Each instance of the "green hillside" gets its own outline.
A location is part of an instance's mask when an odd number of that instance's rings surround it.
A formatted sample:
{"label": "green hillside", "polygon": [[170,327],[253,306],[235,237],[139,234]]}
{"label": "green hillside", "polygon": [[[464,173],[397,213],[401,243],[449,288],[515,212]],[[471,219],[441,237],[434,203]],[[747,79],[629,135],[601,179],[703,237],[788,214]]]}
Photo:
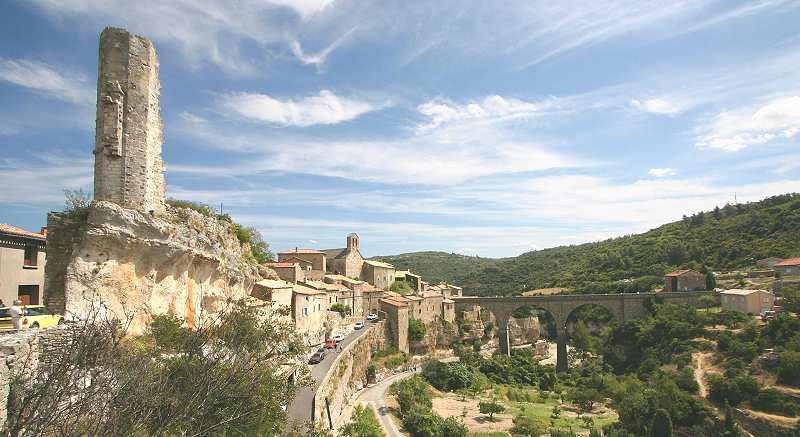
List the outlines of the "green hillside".
{"label": "green hillside", "polygon": [[430,282],[449,281],[463,286],[466,294],[483,295],[504,295],[536,288],[569,287],[579,292],[631,292],[651,290],[665,272],[681,267],[722,270],[752,266],[755,260],[771,256],[785,257],[800,256],[800,194],[785,194],[746,204],[729,205],[667,224],[642,234],[626,236],[595,243],[559,247],[530,252],[512,258],[492,259],[437,252],[418,252],[377,258],[392,263],[400,269],[411,269]]}

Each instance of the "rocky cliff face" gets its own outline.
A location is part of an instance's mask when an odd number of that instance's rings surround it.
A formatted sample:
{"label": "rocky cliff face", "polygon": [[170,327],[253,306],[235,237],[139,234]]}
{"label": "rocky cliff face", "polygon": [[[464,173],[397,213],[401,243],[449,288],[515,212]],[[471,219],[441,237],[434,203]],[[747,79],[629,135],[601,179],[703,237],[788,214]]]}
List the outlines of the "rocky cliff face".
{"label": "rocky cliff face", "polygon": [[539,339],[540,333],[540,326],[538,317],[534,316],[523,318],[510,318],[509,323],[509,334],[512,344],[517,345],[534,343]]}
{"label": "rocky cliff face", "polygon": [[[82,318],[98,308],[106,316],[130,321],[130,333],[141,333],[155,314],[172,314],[185,320],[189,326],[194,326],[200,318],[221,311],[229,300],[248,296],[254,283],[260,279],[259,267],[245,258],[245,250],[230,230],[230,224],[188,209],[170,208],[156,216],[122,207],[112,202],[96,201],[90,206],[87,221],[74,220],[61,213],[51,213],[48,219],[48,259],[46,300],[53,311],[63,311],[69,316]],[[265,277],[270,273],[261,270]]]}

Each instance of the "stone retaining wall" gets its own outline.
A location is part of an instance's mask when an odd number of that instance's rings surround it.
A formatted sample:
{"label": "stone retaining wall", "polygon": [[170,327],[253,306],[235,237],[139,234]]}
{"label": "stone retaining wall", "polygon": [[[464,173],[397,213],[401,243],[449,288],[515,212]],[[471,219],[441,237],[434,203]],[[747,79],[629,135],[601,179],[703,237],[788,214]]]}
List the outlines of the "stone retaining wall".
{"label": "stone retaining wall", "polygon": [[381,321],[366,328],[366,332],[344,348],[335,358],[334,362],[327,374],[320,383],[314,397],[313,410],[314,420],[326,428],[332,428],[337,422],[355,393],[366,385],[366,370],[371,361],[372,353],[387,346],[385,321]]}

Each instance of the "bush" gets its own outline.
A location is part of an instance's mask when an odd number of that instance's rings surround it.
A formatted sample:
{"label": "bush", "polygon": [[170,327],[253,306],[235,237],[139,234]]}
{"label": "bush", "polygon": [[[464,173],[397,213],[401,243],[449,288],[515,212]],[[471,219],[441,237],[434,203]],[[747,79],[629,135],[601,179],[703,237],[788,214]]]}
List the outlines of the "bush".
{"label": "bush", "polygon": [[728,403],[732,406],[736,406],[742,402],[751,400],[758,394],[760,389],[758,381],[752,377],[741,373],[737,374],[723,376],[711,374],[708,375],[708,379],[710,391],[710,398],[714,401],[720,404]]}
{"label": "bush", "polygon": [[798,408],[795,403],[779,392],[773,389],[766,389],[759,392],[759,394],[750,402],[754,409],[776,414],[792,417],[796,416]]}
{"label": "bush", "polygon": [[529,437],[538,437],[545,432],[546,427],[538,421],[532,418],[523,415],[519,415],[513,418],[513,427],[508,430],[512,436]]}
{"label": "bush", "polygon": [[194,330],[183,328],[177,319],[164,316],[156,319],[149,335],[142,337],[124,337],[123,322],[90,316],[88,321],[69,325],[59,343],[49,345],[47,360],[40,361],[36,372],[29,369],[11,375],[6,432],[13,435],[277,435],[285,428],[283,407],[291,402],[297,388],[278,372],[281,362],[298,358],[304,349],[291,324],[271,317],[264,309],[235,304],[214,320],[201,320]]}
{"label": "bush", "polygon": [[336,312],[337,312],[343,317],[345,317],[351,313],[351,310],[349,306],[338,303],[334,303],[336,304],[331,305],[330,310]]}
{"label": "bush", "polygon": [[408,326],[408,337],[409,341],[416,342],[422,341],[426,334],[426,328],[423,322],[417,319],[410,319]]}
{"label": "bush", "polygon": [[344,426],[340,432],[340,436],[351,437],[382,437],[385,435],[382,427],[371,408],[357,405],[354,409],[349,423]]}
{"label": "bush", "polygon": [[394,281],[389,288],[391,291],[405,296],[414,293],[409,283],[405,281]]}
{"label": "bush", "polygon": [[657,409],[654,414],[650,430],[650,437],[672,437],[673,432],[671,419],[668,412],[663,409]]}
{"label": "bush", "polygon": [[790,351],[786,351],[779,354],[778,377],[779,382],[789,385],[800,386],[800,352]]}
{"label": "bush", "polygon": [[65,200],[65,207],[64,212],[71,218],[78,220],[85,221],[88,216],[88,212],[91,201],[90,196],[81,189],[77,190],[64,190]]}
{"label": "bush", "polygon": [[425,381],[419,374],[409,378],[392,384],[390,388],[392,392],[396,397],[400,408],[401,418],[410,413],[415,406],[429,410],[432,408],[432,398]]}
{"label": "bush", "polygon": [[444,363],[434,360],[425,363],[423,367],[423,374],[430,384],[439,390],[444,391],[454,391],[471,387],[475,380],[475,374],[473,370],[463,363],[458,362],[450,363]]}

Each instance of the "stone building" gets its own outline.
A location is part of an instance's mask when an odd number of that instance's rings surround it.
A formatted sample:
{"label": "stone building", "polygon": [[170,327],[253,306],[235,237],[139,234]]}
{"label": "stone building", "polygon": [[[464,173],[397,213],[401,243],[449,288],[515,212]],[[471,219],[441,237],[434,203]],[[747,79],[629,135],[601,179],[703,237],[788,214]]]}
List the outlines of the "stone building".
{"label": "stone building", "polygon": [[371,314],[377,314],[381,310],[380,300],[384,298],[385,291],[377,288],[366,282],[365,285],[362,289],[362,306],[364,315]]}
{"label": "stone building", "polygon": [[664,292],[681,292],[705,290],[706,286],[705,275],[689,269],[670,272],[665,275],[665,279]]}
{"label": "stone building", "polygon": [[797,257],[784,260],[775,264],[774,269],[782,275],[789,276],[800,275],[800,257]]}
{"label": "stone building", "polygon": [[270,262],[263,265],[274,270],[280,279],[292,283],[301,282],[305,280],[305,272],[301,267],[299,262]]}
{"label": "stone building", "polygon": [[301,334],[308,345],[315,345],[325,341],[327,314],[329,308],[326,291],[317,290],[300,284],[294,284],[293,289],[292,314],[296,326],[297,332]]}
{"label": "stone building", "polygon": [[444,282],[439,284],[439,288],[441,289],[442,293],[445,297],[459,297],[463,296],[463,288]]}
{"label": "stone building", "polygon": [[391,298],[380,299],[380,309],[385,313],[389,340],[392,345],[402,352],[409,353],[408,328],[410,317],[408,311],[408,304],[399,299]]}
{"label": "stone building", "polygon": [[443,320],[451,323],[455,322],[456,317],[455,308],[455,302],[452,300],[447,298],[443,298],[442,303],[442,316]]}
{"label": "stone building", "polygon": [[44,300],[44,275],[46,256],[45,250],[46,244],[46,228],[42,228],[41,233],[35,233],[7,224],[0,224],[0,298],[5,306],[10,306],[18,297],[25,304],[42,304]]}
{"label": "stone building", "polygon": [[337,249],[330,249],[324,250],[329,260],[328,267],[330,272],[348,277],[357,279],[362,277],[361,276],[364,259],[360,252],[359,244],[359,235],[352,233],[347,236],[345,248]]}
{"label": "stone building", "polygon": [[254,284],[251,296],[261,300],[271,302],[274,310],[281,307],[292,308],[293,284],[282,280],[275,280],[265,279]]}
{"label": "stone building", "polygon": [[756,315],[760,314],[764,311],[771,310],[774,305],[775,297],[773,293],[765,290],[753,290],[731,289],[720,292],[721,300],[721,306],[723,310],[729,310]]}
{"label": "stone building", "polygon": [[164,210],[165,181],[161,151],[163,139],[159,100],[160,96],[159,63],[153,44],[145,38],[131,34],[123,29],[107,28],[101,33],[98,76],[95,156],[94,199],[113,202],[125,208],[146,212],[157,213]]}
{"label": "stone building", "polygon": [[326,270],[326,254],[320,250],[296,248],[294,249],[278,253],[278,262],[298,262],[304,270],[311,270],[324,273]]}
{"label": "stone building", "polygon": [[761,259],[756,262],[757,267],[767,268],[771,269],[775,267],[775,265],[783,261],[784,261],[784,259],[776,257],[769,257],[767,258]]}
{"label": "stone building", "polygon": [[395,280],[395,267],[390,264],[378,261],[370,260],[364,260],[361,279],[365,280],[377,288],[387,290]]}

